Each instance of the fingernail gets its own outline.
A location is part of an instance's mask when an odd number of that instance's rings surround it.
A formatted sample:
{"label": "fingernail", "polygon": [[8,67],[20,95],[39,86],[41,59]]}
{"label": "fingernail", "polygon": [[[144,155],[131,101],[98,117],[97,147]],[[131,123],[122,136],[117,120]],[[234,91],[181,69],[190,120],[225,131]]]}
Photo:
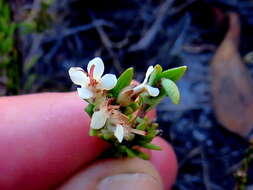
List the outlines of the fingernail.
{"label": "fingernail", "polygon": [[121,174],[107,177],[100,181],[100,182],[97,187],[98,190],[127,190],[131,189],[138,190],[144,190],[142,189],[149,190],[162,190],[162,185],[153,177],[143,173],[136,173],[132,174],[130,173],[128,174]]}

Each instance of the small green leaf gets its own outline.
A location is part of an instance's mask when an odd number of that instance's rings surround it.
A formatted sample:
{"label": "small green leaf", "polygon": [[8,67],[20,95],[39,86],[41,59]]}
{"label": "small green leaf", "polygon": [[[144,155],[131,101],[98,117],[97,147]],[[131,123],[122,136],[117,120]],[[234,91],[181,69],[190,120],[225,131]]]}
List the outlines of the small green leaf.
{"label": "small green leaf", "polygon": [[172,80],[163,78],[161,83],[167,95],[171,100],[174,104],[178,104],[180,99],[180,94],[179,90],[177,86]]}
{"label": "small green leaf", "polygon": [[92,136],[97,136],[98,134],[98,130],[92,129],[89,130],[89,135]]}
{"label": "small green leaf", "polygon": [[133,110],[134,111],[135,111],[140,107],[138,103],[137,102],[133,102],[133,103],[129,105]]}
{"label": "small green leaf", "polygon": [[8,53],[12,50],[13,46],[13,42],[14,44],[13,39],[12,37],[9,37],[7,38],[3,41],[2,42],[3,45],[2,48],[3,53],[6,54]]}
{"label": "small green leaf", "polygon": [[0,9],[2,9],[3,5],[4,1],[3,3],[3,0],[0,0]]}
{"label": "small green leaf", "polygon": [[94,111],[95,110],[93,110],[95,106],[92,104],[87,104],[89,105],[85,108],[85,112],[91,117],[93,115]]}
{"label": "small green leaf", "polygon": [[5,19],[5,20],[9,22],[10,20],[10,6],[9,8],[8,4],[4,4],[6,5],[3,5],[2,10],[2,15]]}
{"label": "small green leaf", "polygon": [[18,26],[14,23],[12,23],[9,25],[8,32],[7,30],[6,35],[13,37],[15,30],[17,27]]}
{"label": "small green leaf", "polygon": [[147,123],[143,121],[142,123],[141,121],[141,123],[137,125],[136,129],[141,130],[145,131],[144,130],[146,129],[147,125]]}
{"label": "small green leaf", "polygon": [[131,82],[133,78],[134,70],[132,67],[130,68],[129,68],[121,74],[122,75],[118,78],[116,86],[111,90],[111,91],[115,98],[116,97],[117,97],[121,90],[130,85]]}
{"label": "small green leaf", "polygon": [[141,144],[141,146],[147,149],[156,150],[162,150],[162,148],[158,146],[151,143],[147,143],[145,144]]}
{"label": "small green leaf", "polygon": [[133,113],[134,111],[130,106],[126,106],[124,110],[124,114],[127,115],[129,115]]}
{"label": "small green leaf", "polygon": [[125,150],[127,154],[128,157],[132,158],[137,156],[135,152],[129,148],[126,147]]}
{"label": "small green leaf", "polygon": [[144,96],[142,97],[144,102],[147,106],[145,108],[145,112],[147,112],[154,108],[157,105],[163,100],[164,96],[166,96],[166,94],[163,89],[160,89],[160,94],[156,97],[152,97]]}
{"label": "small green leaf", "polygon": [[186,66],[182,66],[180,67],[179,67],[171,69],[164,71],[161,75],[160,74],[161,78],[165,78],[169,79],[173,81],[176,81],[180,79],[184,74],[187,68]]}
{"label": "small green leaf", "polygon": [[118,150],[122,153],[120,155],[128,154],[127,155],[127,156],[133,158],[131,157],[136,157],[136,155],[134,151],[130,148],[126,147],[128,146],[123,145],[119,145],[117,146]]}
{"label": "small green leaf", "polygon": [[8,30],[8,25],[7,27],[8,24],[6,20],[2,17],[1,16],[0,14],[0,31],[4,33],[4,35],[7,28]]}
{"label": "small green leaf", "polygon": [[149,80],[148,84],[152,86],[153,85],[154,85],[159,81],[161,73],[162,73],[162,67],[160,65],[156,65],[154,68],[154,70],[151,75],[149,79]]}
{"label": "small green leaf", "polygon": [[109,133],[103,133],[102,135],[101,133],[101,138],[106,141],[109,141],[112,137],[113,136]]}
{"label": "small green leaf", "polygon": [[134,151],[136,156],[145,160],[149,160],[149,155],[139,150],[135,149],[132,151]]}

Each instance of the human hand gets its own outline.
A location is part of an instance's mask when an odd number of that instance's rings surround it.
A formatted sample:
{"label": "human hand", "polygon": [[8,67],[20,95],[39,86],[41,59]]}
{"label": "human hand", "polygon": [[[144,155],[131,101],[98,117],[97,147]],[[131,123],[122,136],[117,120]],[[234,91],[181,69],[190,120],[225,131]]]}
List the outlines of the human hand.
{"label": "human hand", "polygon": [[151,158],[149,162],[137,158],[131,159],[119,159],[97,160],[96,158],[105,150],[108,145],[103,141],[95,137],[88,136],[89,122],[89,118],[84,112],[85,103],[74,93],[45,93],[31,95],[7,97],[0,98],[0,190],[47,190],[51,189],[70,190],[74,190],[113,189],[131,189],[163,189],[169,189],[175,180],[177,171],[177,163],[175,155],[172,149],[162,138],[157,138],[152,142],[162,147],[163,151],[150,151]]}

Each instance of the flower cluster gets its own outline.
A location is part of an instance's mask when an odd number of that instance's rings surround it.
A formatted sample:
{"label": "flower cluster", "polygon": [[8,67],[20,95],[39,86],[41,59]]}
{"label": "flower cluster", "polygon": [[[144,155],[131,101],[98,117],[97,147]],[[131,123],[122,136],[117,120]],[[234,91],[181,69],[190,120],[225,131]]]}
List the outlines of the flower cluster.
{"label": "flower cluster", "polygon": [[[158,149],[160,148],[150,143],[152,140],[158,133],[157,127],[158,125],[146,117],[146,112],[159,103],[164,96],[168,96],[174,100],[178,98],[175,94],[177,95],[178,91],[173,81],[169,79],[173,75],[175,78],[175,71],[173,71],[171,76],[171,69],[163,72],[162,73],[161,66],[150,66],[147,70],[144,80],[141,84],[136,85],[132,84],[133,76],[133,68],[128,69],[118,78],[112,74],[104,74],[104,64],[101,58],[97,57],[88,62],[87,72],[79,67],[71,67],[69,70],[70,77],[74,84],[78,85],[77,90],[79,97],[88,102],[88,106],[86,108],[86,112],[91,116],[90,129],[90,134],[101,138],[111,143],[114,147],[114,154],[120,156],[128,155],[129,156],[138,156],[144,158],[144,154],[134,147],[139,146],[152,149]],[[186,67],[177,71],[177,76],[181,77]]]}

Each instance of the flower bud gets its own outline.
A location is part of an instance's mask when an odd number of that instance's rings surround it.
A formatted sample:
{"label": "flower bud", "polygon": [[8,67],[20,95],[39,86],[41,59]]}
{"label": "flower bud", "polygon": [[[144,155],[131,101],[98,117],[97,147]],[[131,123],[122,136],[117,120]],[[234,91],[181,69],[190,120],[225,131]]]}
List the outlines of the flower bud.
{"label": "flower bud", "polygon": [[133,92],[133,88],[134,87],[131,86],[127,87],[120,92],[118,96],[117,101],[121,106],[127,106],[134,102],[134,100],[132,98],[134,91]]}

